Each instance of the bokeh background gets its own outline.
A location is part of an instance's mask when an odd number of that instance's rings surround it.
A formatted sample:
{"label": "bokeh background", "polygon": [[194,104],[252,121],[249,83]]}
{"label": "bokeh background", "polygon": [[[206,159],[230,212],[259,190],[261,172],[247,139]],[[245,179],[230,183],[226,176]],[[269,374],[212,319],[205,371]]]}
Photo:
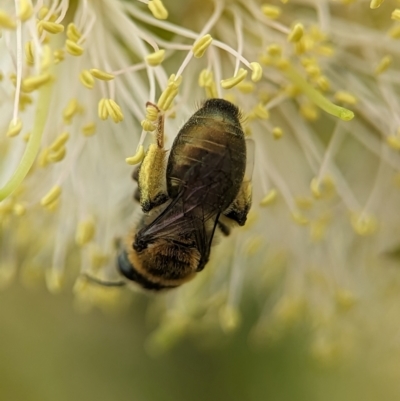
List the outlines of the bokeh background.
{"label": "bokeh background", "polygon": [[219,341],[209,342],[197,335],[182,338],[170,351],[156,355],[149,355],[147,344],[153,324],[147,316],[149,298],[145,295],[138,295],[127,309],[114,314],[95,310],[85,313],[78,312],[68,290],[57,296],[50,295],[44,288],[26,289],[17,283],[0,293],[0,400],[49,401],[85,400],[89,401],[124,400],[155,401],[190,400],[266,400],[283,401],[296,400],[319,401],[348,400],[357,401],[400,400],[400,385],[395,374],[390,375],[380,366],[381,356],[377,355],[372,359],[367,348],[356,359],[342,360],[330,366],[322,365],[310,357],[308,339],[309,329],[301,325],[295,327],[282,339],[269,345],[258,345],[250,341],[248,333],[253,316],[254,305],[247,301],[245,320],[240,330],[234,333],[223,335]]}

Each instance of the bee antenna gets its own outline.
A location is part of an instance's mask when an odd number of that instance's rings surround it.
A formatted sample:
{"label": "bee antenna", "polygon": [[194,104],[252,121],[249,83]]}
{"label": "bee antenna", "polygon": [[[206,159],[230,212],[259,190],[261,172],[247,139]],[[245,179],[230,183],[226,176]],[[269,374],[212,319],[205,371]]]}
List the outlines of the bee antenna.
{"label": "bee antenna", "polygon": [[89,281],[97,284],[102,286],[109,287],[119,287],[126,286],[127,284],[127,282],[123,281],[117,281],[113,282],[109,281],[104,281],[95,277],[92,276],[86,273],[82,273],[81,275],[87,279]]}

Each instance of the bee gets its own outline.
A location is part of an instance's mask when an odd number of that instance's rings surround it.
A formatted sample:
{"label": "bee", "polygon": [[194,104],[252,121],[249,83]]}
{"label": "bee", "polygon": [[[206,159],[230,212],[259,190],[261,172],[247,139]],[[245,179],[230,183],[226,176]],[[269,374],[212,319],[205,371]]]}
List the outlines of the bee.
{"label": "bee", "polygon": [[209,259],[214,236],[217,229],[228,236],[232,225],[244,226],[251,205],[252,191],[251,182],[247,171],[252,169],[252,161],[247,159],[246,148],[252,148],[252,142],[246,141],[241,124],[241,114],[236,106],[224,99],[209,99],[193,114],[180,130],[174,141],[168,157],[164,145],[164,118],[161,112],[157,124],[156,143],[150,146],[134,178],[138,181],[138,191],[136,197],[140,203],[143,215],[134,230],[127,238],[118,256],[117,263],[120,273],[128,280],[136,283],[144,289],[156,291],[175,288],[192,279],[205,267]]}

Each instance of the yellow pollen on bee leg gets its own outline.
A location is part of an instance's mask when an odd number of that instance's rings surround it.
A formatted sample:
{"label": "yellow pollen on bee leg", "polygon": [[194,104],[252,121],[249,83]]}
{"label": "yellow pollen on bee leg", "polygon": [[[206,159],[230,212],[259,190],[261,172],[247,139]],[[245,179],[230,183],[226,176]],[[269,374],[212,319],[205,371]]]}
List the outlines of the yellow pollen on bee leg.
{"label": "yellow pollen on bee leg", "polygon": [[7,135],[9,137],[13,137],[17,135],[21,132],[22,128],[22,121],[18,118],[16,121],[12,120],[9,125],[6,136]]}
{"label": "yellow pollen on bee leg", "polygon": [[90,74],[94,77],[100,80],[107,81],[113,80],[116,77],[111,73],[109,73],[99,69],[90,69]]}
{"label": "yellow pollen on bee leg", "polygon": [[201,58],[204,54],[207,49],[211,44],[213,39],[211,35],[210,34],[206,34],[206,35],[199,39],[195,42],[192,49],[194,57],[199,58]]}
{"label": "yellow pollen on bee leg", "polygon": [[61,187],[57,185],[56,185],[41,199],[40,204],[45,207],[48,206],[58,200],[61,194]]}
{"label": "yellow pollen on bee leg", "polygon": [[157,66],[161,64],[164,60],[165,54],[165,50],[163,49],[161,49],[157,51],[146,56],[145,59],[146,63],[150,66]]}
{"label": "yellow pollen on bee leg", "polygon": [[246,78],[248,71],[242,68],[240,68],[237,74],[233,77],[222,80],[220,81],[222,88],[227,89],[231,89]]}
{"label": "yellow pollen on bee leg", "polygon": [[94,85],[95,81],[93,76],[90,72],[89,70],[82,70],[79,76],[79,79],[80,81],[86,88],[91,89],[95,86]]}
{"label": "yellow pollen on bee leg", "polygon": [[138,150],[134,156],[126,158],[125,160],[127,164],[131,165],[135,165],[141,162],[143,159],[145,155],[144,149],[143,145],[140,145]]}
{"label": "yellow pollen on bee leg", "polygon": [[95,224],[93,219],[89,217],[89,219],[79,222],[76,232],[75,237],[75,241],[77,245],[81,246],[85,245],[90,242],[93,238],[95,233]]}
{"label": "yellow pollen on bee leg", "polygon": [[155,18],[162,20],[167,19],[168,17],[168,12],[165,7],[161,0],[150,0],[148,4],[148,7],[151,12]]}

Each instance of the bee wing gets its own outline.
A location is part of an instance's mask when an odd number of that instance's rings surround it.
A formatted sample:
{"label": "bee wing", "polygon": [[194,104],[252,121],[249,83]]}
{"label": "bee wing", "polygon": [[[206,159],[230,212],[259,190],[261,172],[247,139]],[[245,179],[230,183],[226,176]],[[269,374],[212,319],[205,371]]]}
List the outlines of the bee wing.
{"label": "bee wing", "polygon": [[[211,219],[215,220],[211,223],[215,225],[221,211],[219,205],[214,203],[207,203],[207,198],[212,191],[217,191],[221,179],[228,179],[228,177],[222,177],[215,173],[226,160],[227,156],[224,152],[222,155],[209,154],[201,161],[196,162],[187,172],[181,184],[176,197],[154,221],[140,231],[140,235],[147,238],[149,240],[157,238],[176,238],[176,234],[182,235],[195,233],[197,244],[211,243],[214,230],[206,229],[205,224]],[[203,167],[207,164],[207,170]]]}

